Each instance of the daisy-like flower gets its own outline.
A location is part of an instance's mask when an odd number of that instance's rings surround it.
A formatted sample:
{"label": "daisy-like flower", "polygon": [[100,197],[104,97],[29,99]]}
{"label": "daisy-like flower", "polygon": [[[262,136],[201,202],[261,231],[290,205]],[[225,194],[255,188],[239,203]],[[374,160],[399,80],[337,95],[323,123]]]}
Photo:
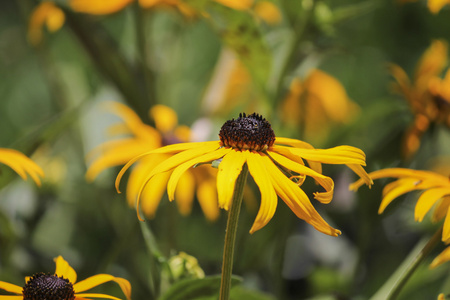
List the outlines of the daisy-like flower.
{"label": "daisy-like flower", "polygon": [[44,173],[40,166],[39,166],[33,161],[22,153],[14,149],[0,148],[0,163],[6,164],[10,167],[25,180],[27,179],[27,173],[35,182],[40,187],[41,183],[40,177],[44,177]]}
{"label": "daisy-like flower", "polygon": [[392,84],[393,89],[403,95],[410,105],[411,111],[414,117],[414,121],[405,134],[403,148],[403,153],[405,157],[409,157],[417,151],[420,146],[420,138],[429,128],[431,123],[445,123],[450,126],[449,116],[450,110],[450,93],[447,87],[450,75],[447,75],[443,81],[439,78],[447,63],[447,43],[441,40],[434,40],[429,48],[425,51],[416,67],[413,83],[406,73],[401,67],[394,64],[390,64],[390,71],[396,81]]}
{"label": "daisy-like flower", "polygon": [[[261,191],[261,201],[260,208],[250,232],[250,234],[264,227],[271,219],[275,212],[277,205],[277,194],[297,216],[310,224],[319,231],[332,236],[338,236],[340,231],[330,226],[319,214],[311,203],[308,197],[300,187],[307,175],[313,178],[326,190],[314,194],[315,199],[323,203],[329,203],[332,199],[334,188],[334,183],[332,179],[321,174],[321,163],[340,164],[345,164],[360,176],[369,186],[372,182],[363,168],[365,164],[365,155],[360,149],[349,146],[340,146],[329,149],[315,149],[309,144],[299,140],[284,138],[276,138],[269,122],[254,112],[252,115],[240,114],[239,118],[227,121],[222,127],[219,134],[220,141],[175,144],[153,150],[139,155],[126,164],[117,177],[116,182],[117,190],[122,177],[128,168],[136,162],[156,155],[165,154],[170,156],[156,165],[141,184],[137,199],[137,207],[138,217],[142,220],[138,210],[142,192],[147,186],[159,189],[163,182],[156,180],[158,174],[164,174],[168,177],[167,190],[170,201],[175,198],[174,192],[180,177],[188,170],[197,165],[216,161],[220,161],[218,168],[217,180],[218,202],[220,207],[228,211],[230,207],[236,180],[241,172],[243,165],[247,164],[249,171]],[[304,159],[308,162],[310,167],[305,166]]]}
{"label": "daisy-like flower", "polygon": [[[383,190],[383,198],[378,213],[381,214],[392,201],[402,195],[409,192],[419,190],[424,191],[419,198],[415,207],[415,220],[421,222],[430,209],[435,205],[432,216],[432,221],[437,222],[445,218],[443,227],[442,240],[445,244],[450,244],[450,182],[449,178],[431,171],[414,170],[402,168],[389,168],[368,173],[372,179],[376,179],[388,177],[398,178],[397,180],[385,186]],[[445,262],[450,260],[450,247],[448,247],[432,262],[431,267],[435,267]],[[350,190],[356,190],[364,183],[361,179],[350,185]]]}
{"label": "daisy-like flower", "polygon": [[282,120],[287,124],[296,128],[300,125],[304,128],[305,137],[309,140],[319,140],[327,135],[332,125],[337,124],[343,124],[347,123],[355,117],[359,109],[358,105],[349,98],[343,85],[337,79],[325,72],[314,68],[304,79],[296,78],[292,81],[289,92],[286,97],[282,105]]}
{"label": "daisy-like flower", "polygon": [[30,18],[29,22],[28,31],[28,38],[31,44],[36,45],[42,40],[43,30],[45,24],[50,32],[54,32],[60,29],[63,25],[65,21],[65,16],[64,12],[51,1],[44,1],[37,6],[33,11]]}
{"label": "daisy-like flower", "polygon": [[[155,128],[143,123],[137,114],[131,109],[125,105],[117,102],[109,102],[107,108],[124,121],[110,128],[111,133],[115,135],[122,135],[122,137],[106,142],[94,149],[88,154],[88,158],[95,158],[87,170],[86,177],[88,181],[92,181],[104,170],[111,167],[123,165],[137,155],[163,146],[181,142],[186,142],[190,140],[190,129],[186,126],[177,126],[178,121],[176,113],[171,108],[161,105],[157,105],[151,108],[150,114],[155,123]],[[199,168],[190,170],[183,175],[176,192],[178,209],[182,215],[188,215],[192,210],[194,195],[196,195],[205,217],[212,222],[219,217],[219,207],[210,199],[217,199],[214,177],[216,170]],[[142,160],[132,171],[128,182],[126,198],[130,206],[134,207],[139,189],[146,176],[159,162],[168,158],[167,154],[160,154]],[[143,213],[150,218],[154,216],[165,189],[161,184],[143,189],[141,200]],[[167,182],[168,178],[167,174],[156,175],[155,180],[162,183]]]}
{"label": "daisy-like flower", "polygon": [[61,255],[54,259],[56,266],[54,274],[39,273],[25,278],[26,284],[22,287],[6,282],[0,281],[0,288],[16,295],[1,295],[0,299],[9,300],[46,300],[50,299],[59,300],[87,300],[91,298],[96,298],[120,300],[121,299],[110,295],[95,293],[84,293],[84,292],[109,281],[113,281],[118,284],[128,300],[131,300],[131,284],[125,279],[106,274],[100,274],[92,276],[77,283],[77,275],[75,271]]}

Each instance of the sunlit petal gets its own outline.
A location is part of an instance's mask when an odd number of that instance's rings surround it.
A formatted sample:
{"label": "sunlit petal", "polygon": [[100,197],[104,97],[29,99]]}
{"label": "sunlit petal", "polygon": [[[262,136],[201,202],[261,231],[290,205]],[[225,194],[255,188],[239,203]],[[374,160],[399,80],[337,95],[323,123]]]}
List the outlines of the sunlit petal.
{"label": "sunlit petal", "polygon": [[102,0],[70,0],[69,4],[74,11],[91,14],[97,15],[101,15],[114,13],[119,11],[129,4],[133,2],[133,0],[110,0],[106,1]]}
{"label": "sunlit petal", "polygon": [[232,199],[235,187],[235,183],[242,170],[242,167],[246,160],[246,156],[242,155],[241,151],[235,150],[231,150],[228,154],[224,156],[218,168],[217,181],[218,202],[220,207],[228,210],[230,206],[231,199]]}
{"label": "sunlit petal", "polygon": [[437,201],[446,195],[450,194],[450,190],[447,188],[434,188],[436,189],[431,189],[424,192],[422,194],[419,198],[415,207],[415,220],[419,222],[421,222],[426,214],[436,202]]}
{"label": "sunlit petal", "polygon": [[449,4],[449,1],[447,0],[428,0],[427,4],[430,11],[431,12],[435,14],[437,14],[445,5]]}
{"label": "sunlit petal", "polygon": [[0,281],[0,289],[5,290],[5,291],[13,293],[22,295],[22,290],[23,288],[19,286],[9,283],[2,281]]}
{"label": "sunlit petal", "polygon": [[383,198],[378,211],[379,214],[383,213],[387,206],[394,200],[398,197],[402,195],[411,191],[416,190],[418,189],[417,185],[417,181],[413,179],[404,179],[401,181],[391,183],[391,186],[387,187],[389,188],[389,192],[383,192]]}
{"label": "sunlit petal", "polygon": [[174,110],[167,106],[163,105],[154,105],[150,110],[150,114],[153,119],[155,123],[155,127],[160,131],[163,133],[166,133],[170,131],[173,131],[176,126],[178,122],[178,118],[176,113]]}
{"label": "sunlit petal", "polygon": [[22,153],[14,149],[0,148],[0,163],[4,163],[10,167],[25,180],[27,179],[27,173],[35,182],[40,187],[41,183],[40,177],[44,177],[44,173],[42,169],[33,161]]}
{"label": "sunlit petal", "polygon": [[56,266],[55,275],[64,277],[64,278],[68,279],[71,283],[75,283],[77,279],[77,275],[74,269],[70,266],[68,262],[64,260],[62,256],[58,256],[58,257],[54,259]]}
{"label": "sunlit petal", "polygon": [[261,195],[261,201],[260,208],[253,224],[249,232],[252,233],[264,227],[272,218],[276,210],[277,204],[277,195],[271,181],[265,166],[272,163],[269,157],[256,153],[248,151],[244,151],[247,158],[247,163],[249,171],[259,188]]}
{"label": "sunlit petal", "polygon": [[[86,297],[96,297],[94,296],[89,296],[86,294],[78,294],[79,292],[83,292],[102,284],[106,282],[113,281],[117,283],[120,287],[124,294],[126,295],[127,299],[131,299],[131,286],[128,280],[110,275],[106,274],[99,274],[90,277],[77,283],[73,285],[73,287],[77,296]],[[116,297],[109,296],[105,298],[112,299],[117,299]]]}
{"label": "sunlit petal", "polygon": [[369,174],[367,173],[361,165],[355,164],[347,164],[347,168],[348,167],[361,178],[366,185],[370,187],[369,188],[373,185],[373,181]]}
{"label": "sunlit petal", "polygon": [[[315,149],[312,145],[306,142],[299,140],[281,137],[276,137],[275,144],[278,145],[287,145],[292,147],[308,149]],[[320,162],[312,161],[308,161],[309,166],[315,171],[319,173],[322,173],[322,166]]]}
{"label": "sunlit petal", "polygon": [[248,9],[252,6],[253,2],[253,0],[213,0],[225,6],[238,10],[244,10]]}

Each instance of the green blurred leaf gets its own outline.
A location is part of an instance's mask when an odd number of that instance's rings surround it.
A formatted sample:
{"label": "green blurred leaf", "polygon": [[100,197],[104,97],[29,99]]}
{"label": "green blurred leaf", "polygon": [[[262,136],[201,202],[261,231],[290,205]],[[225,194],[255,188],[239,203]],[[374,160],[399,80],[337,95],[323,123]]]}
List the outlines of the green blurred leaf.
{"label": "green blurred leaf", "polygon": [[275,300],[275,297],[259,291],[247,289],[241,286],[238,286],[231,289],[230,298],[232,300],[243,300],[241,299],[250,300]]}
{"label": "green blurred leaf", "polygon": [[[211,276],[200,279],[188,279],[182,280],[176,283],[163,295],[158,299],[163,300],[181,300],[208,299],[208,297],[216,296],[219,291],[221,279],[221,275],[214,275],[216,276]],[[237,276],[233,276],[231,284],[233,286],[241,282],[243,280]]]}

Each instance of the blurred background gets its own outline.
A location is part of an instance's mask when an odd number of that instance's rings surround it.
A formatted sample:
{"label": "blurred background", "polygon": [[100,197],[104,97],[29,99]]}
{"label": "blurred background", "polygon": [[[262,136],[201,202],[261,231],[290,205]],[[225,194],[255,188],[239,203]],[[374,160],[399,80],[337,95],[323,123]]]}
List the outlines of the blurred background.
{"label": "blurred background", "polygon": [[[24,278],[38,272],[54,272],[53,258],[61,254],[76,270],[79,280],[101,272],[129,279],[133,288],[133,299],[156,299],[180,279],[202,276],[220,274],[226,214],[223,210],[214,222],[205,217],[198,201],[194,201],[191,213],[183,216],[164,194],[155,216],[143,223],[137,220],[135,208],[128,206],[125,193],[117,194],[113,184],[121,166],[104,169],[94,180],[86,180],[86,172],[92,161],[88,154],[96,147],[114,139],[109,129],[122,120],[107,108],[111,101],[123,103],[134,111],[145,124],[157,126],[149,111],[156,103],[170,107],[177,114],[177,124],[190,128],[190,141],[217,140],[221,124],[243,112],[259,112],[271,122],[276,135],[304,140],[319,149],[348,144],[362,149],[367,155],[367,172],[389,167],[438,170],[447,176],[450,172],[450,122],[429,118],[426,127],[415,126],[418,112],[396,86],[390,63],[401,67],[413,83],[422,55],[438,39],[445,45],[450,39],[450,5],[435,13],[431,12],[424,1],[364,0],[302,1],[276,0],[270,1],[256,0],[237,8],[225,1],[148,1],[134,2],[109,12],[94,12],[82,1],[56,1],[51,4],[58,12],[49,9],[34,19],[40,0],[0,1],[0,147],[17,149],[30,157],[46,172],[40,189],[30,180],[24,181],[5,165],[0,165],[0,280],[22,285]],[[234,273],[244,279],[232,296],[239,299],[368,299],[374,295],[421,240],[439,228],[427,218],[421,223],[414,222],[413,213],[417,194],[412,193],[395,201],[381,216],[377,214],[382,189],[389,180],[377,180],[372,188],[363,187],[356,193],[348,190],[348,185],[357,179],[345,166],[324,166],[324,173],[335,179],[336,191],[333,201],[327,206],[311,200],[324,219],[344,233],[339,237],[325,236],[295,216],[281,200],[270,224],[250,236],[248,232],[259,208],[259,192],[254,183],[249,183],[238,229]],[[398,299],[435,299],[440,292],[450,293],[450,273],[449,264],[430,270],[427,265],[445,246],[440,244],[407,284]],[[117,286],[107,284],[97,290],[121,296]],[[302,186],[310,197],[318,188],[311,179]],[[448,112],[449,99],[441,99],[439,110]],[[443,79],[447,66],[445,61],[437,75]],[[170,136],[158,129],[164,138]]]}

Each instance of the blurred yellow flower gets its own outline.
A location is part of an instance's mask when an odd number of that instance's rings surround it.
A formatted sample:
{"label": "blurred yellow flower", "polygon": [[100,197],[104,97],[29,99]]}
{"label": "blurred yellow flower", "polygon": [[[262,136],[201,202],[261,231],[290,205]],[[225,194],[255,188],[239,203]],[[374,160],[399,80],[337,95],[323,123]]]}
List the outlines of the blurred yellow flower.
{"label": "blurred yellow flower", "polygon": [[63,11],[52,2],[48,1],[45,1],[36,6],[36,7],[33,11],[30,18],[28,28],[28,38],[31,44],[36,45],[42,40],[43,30],[45,24],[50,32],[54,32],[60,29],[63,25],[65,21],[65,15]]}
{"label": "blurred yellow flower", "polygon": [[314,68],[303,81],[298,77],[292,80],[289,92],[284,100],[281,111],[282,115],[281,120],[289,126],[297,128],[302,125],[305,135],[305,139],[318,141],[326,137],[331,126],[337,124],[344,124],[349,122],[357,115],[359,108],[348,96],[342,84],[335,78],[323,71]]}
{"label": "blurred yellow flower", "polygon": [[272,25],[280,23],[282,19],[282,16],[280,11],[277,6],[273,3],[269,1],[258,1],[254,6],[253,10],[255,14],[265,22],[268,24]]}
{"label": "blurred yellow flower", "polygon": [[40,187],[41,183],[40,177],[44,177],[44,173],[42,169],[34,162],[26,156],[20,152],[16,150],[4,148],[0,148],[0,163],[6,164],[11,168],[25,180],[27,179],[27,173],[35,182]]}
{"label": "blurred yellow flower", "polygon": [[[136,113],[126,105],[116,102],[108,102],[107,108],[113,113],[119,116],[124,122],[111,127],[109,132],[115,135],[127,135],[127,137],[122,137],[105,143],[92,150],[88,155],[89,160],[95,157],[86,173],[87,181],[93,181],[99,173],[108,168],[125,164],[134,157],[142,153],[167,145],[190,141],[190,129],[186,126],[177,126],[178,120],[176,113],[170,108],[162,105],[157,105],[151,108],[150,114],[155,123],[156,129],[142,122]],[[205,216],[208,220],[215,221],[219,216],[219,207],[210,200],[217,199],[215,187],[214,174],[215,170],[210,170],[198,168],[184,174],[177,189],[177,205],[181,215],[189,215],[192,209],[194,195],[196,195]],[[145,179],[147,174],[161,161],[166,159],[168,155],[162,154],[142,161],[132,170],[127,188],[127,200],[130,206],[134,207],[141,182]],[[142,209],[145,215],[149,217],[154,216],[164,191],[159,184],[145,189],[142,194]],[[154,179],[164,184],[168,179],[170,174],[160,174]]]}
{"label": "blurred yellow flower", "polygon": [[403,150],[403,155],[407,158],[414,154],[420,148],[420,138],[428,129],[431,123],[444,123],[450,126],[450,95],[448,85],[450,78],[448,74],[442,81],[439,77],[447,63],[447,43],[441,40],[434,40],[429,48],[425,51],[417,65],[413,81],[412,83],[405,71],[400,67],[394,64],[390,64],[390,72],[396,81],[392,85],[394,91],[401,93],[408,102],[414,117],[413,123],[407,131],[404,137]]}
{"label": "blurred yellow flower", "polygon": [[[70,0],[70,5],[73,10],[79,12],[98,15],[111,14],[120,11],[136,0],[112,0],[108,1],[100,0]],[[181,0],[138,0],[139,5],[144,8],[152,8],[158,6],[172,6],[178,9],[186,15],[191,16],[193,15],[193,10],[185,1]],[[250,8],[254,0],[213,0],[225,6],[239,10],[244,10]]]}
{"label": "blurred yellow flower", "polygon": [[[340,231],[330,226],[317,212],[304,192],[300,187],[308,176],[313,177],[326,191],[314,193],[314,198],[323,203],[328,203],[332,200],[334,189],[334,183],[332,179],[321,174],[321,163],[338,164],[345,164],[365,180],[369,186],[372,182],[363,168],[365,164],[365,155],[360,149],[349,146],[340,146],[329,149],[315,149],[309,144],[299,140],[284,138],[276,138],[269,122],[254,112],[252,115],[240,114],[239,119],[227,121],[222,127],[219,134],[220,141],[174,144],[143,153],[129,161],[117,176],[116,187],[118,189],[122,177],[128,168],[136,162],[145,159],[151,159],[162,154],[167,155],[167,159],[163,160],[156,158],[158,162],[152,170],[146,174],[145,180],[138,182],[140,186],[137,201],[137,213],[140,220],[139,208],[143,191],[148,185],[154,189],[167,187],[167,191],[170,200],[174,200],[174,192],[180,177],[194,166],[202,168],[201,164],[219,161],[217,180],[218,202],[220,207],[228,210],[232,199],[236,180],[241,172],[243,165],[247,164],[251,175],[261,191],[261,201],[260,208],[250,232],[250,234],[264,227],[271,219],[275,212],[277,204],[277,194],[297,216],[310,224],[319,231],[332,236],[338,236]],[[168,181],[163,182],[157,179],[160,175],[168,176]],[[304,165],[304,158],[308,163],[310,167]]]}
{"label": "blurred yellow flower", "polygon": [[[414,170],[402,168],[388,168],[369,173],[369,176],[373,179],[389,177],[399,178],[397,180],[385,186],[383,190],[383,198],[378,211],[380,215],[393,200],[406,193],[417,190],[424,191],[419,198],[415,207],[415,220],[421,222],[430,209],[435,205],[432,217],[432,222],[437,222],[445,218],[443,227],[442,240],[446,244],[450,243],[450,181],[448,176],[444,176],[431,171]],[[448,247],[432,262],[432,267],[439,265],[450,259],[450,247]],[[350,190],[356,190],[364,183],[361,179],[350,185]]]}
{"label": "blurred yellow flower", "polygon": [[[450,4],[450,0],[428,0],[428,8],[431,13],[436,14],[442,9],[445,5]],[[402,4],[410,2],[415,2],[418,0],[398,0],[399,3]]]}
{"label": "blurred yellow flower", "polygon": [[53,275],[43,273],[39,273],[25,278],[26,284],[22,287],[6,282],[0,281],[0,288],[6,291],[17,295],[18,296],[0,296],[0,299],[16,300],[29,299],[48,299],[87,300],[90,298],[103,298],[120,300],[120,298],[104,294],[94,293],[82,293],[106,282],[113,281],[118,284],[128,300],[131,300],[131,284],[125,279],[106,274],[98,274],[76,283],[77,275],[74,269],[60,256],[54,259],[56,265],[56,269]]}

